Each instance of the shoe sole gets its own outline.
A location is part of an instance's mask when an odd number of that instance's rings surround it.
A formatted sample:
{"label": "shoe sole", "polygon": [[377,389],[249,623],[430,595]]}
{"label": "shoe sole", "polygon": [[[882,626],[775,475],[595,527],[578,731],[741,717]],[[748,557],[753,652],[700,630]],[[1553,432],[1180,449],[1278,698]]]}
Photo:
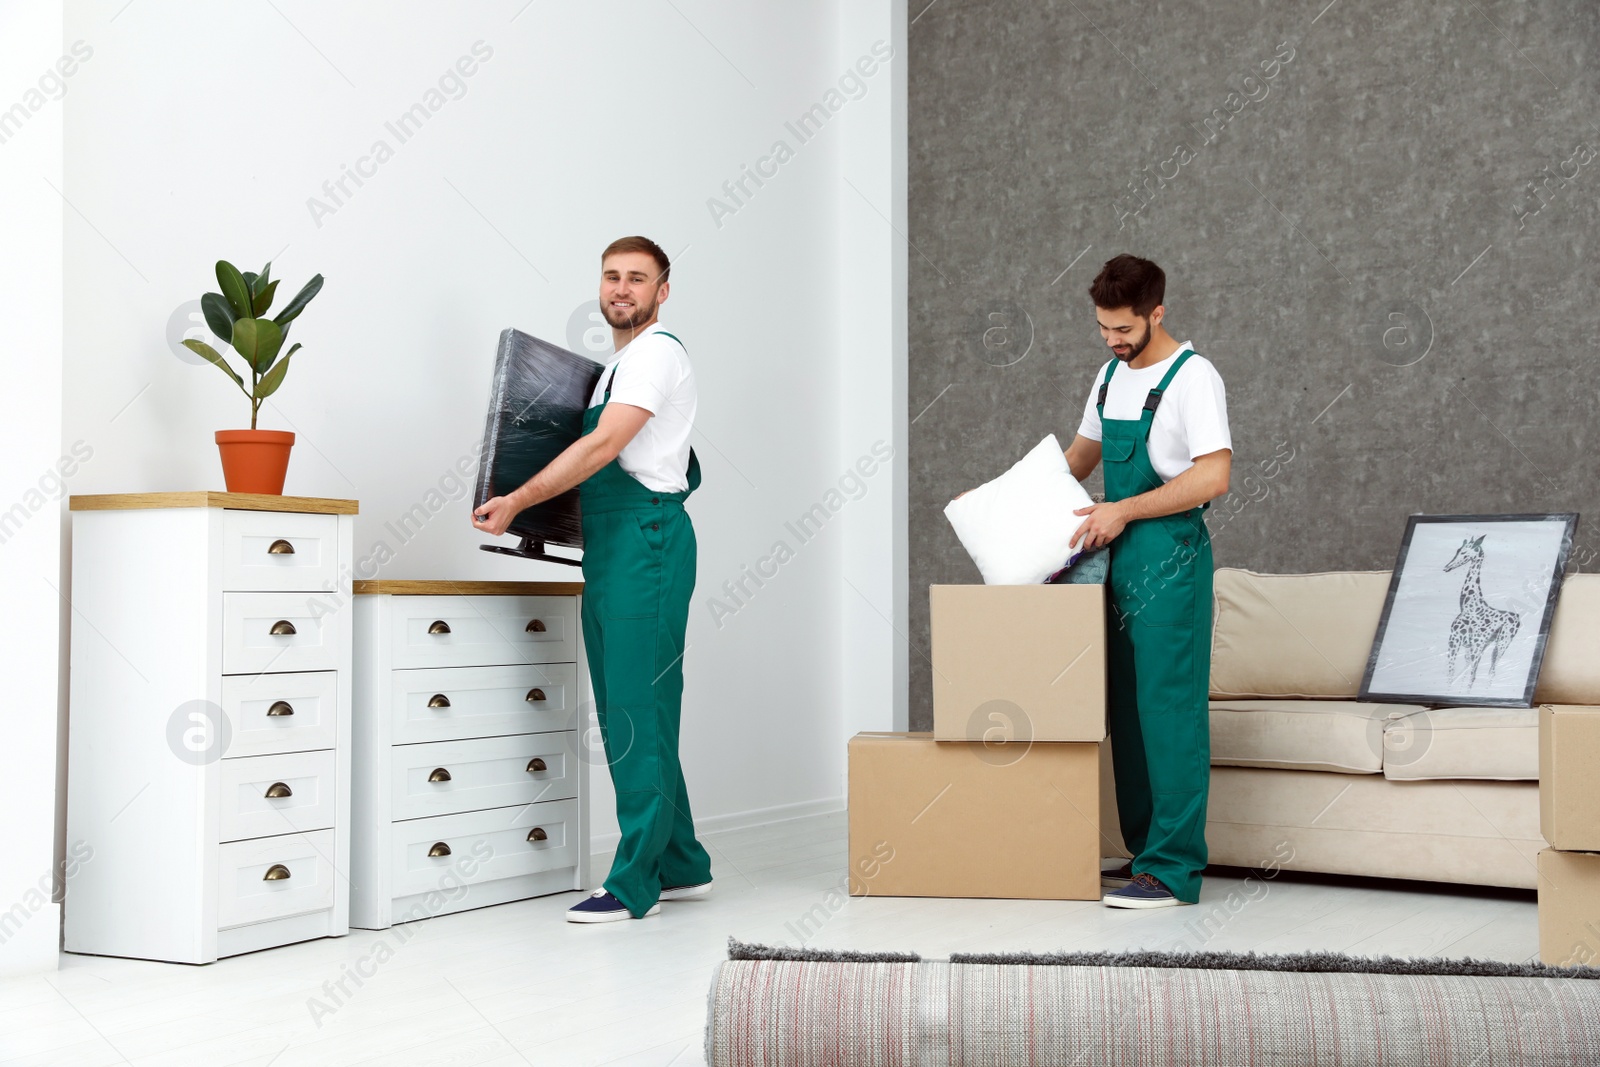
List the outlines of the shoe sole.
{"label": "shoe sole", "polygon": [[[620,912],[592,913],[568,913],[565,919],[569,922],[584,924],[594,924],[621,921],[634,918],[628,911],[624,910]],[[658,902],[650,908],[641,918],[648,917],[659,913],[661,909]]]}
{"label": "shoe sole", "polygon": [[661,892],[659,899],[665,901],[688,899],[709,895],[712,890],[712,883],[707,883],[697,886],[682,887]]}
{"label": "shoe sole", "polygon": [[1122,898],[1117,898],[1107,895],[1102,898],[1102,903],[1108,907],[1139,910],[1146,910],[1177,906],[1181,906],[1185,903],[1175,898],[1169,898],[1157,900],[1141,900]]}

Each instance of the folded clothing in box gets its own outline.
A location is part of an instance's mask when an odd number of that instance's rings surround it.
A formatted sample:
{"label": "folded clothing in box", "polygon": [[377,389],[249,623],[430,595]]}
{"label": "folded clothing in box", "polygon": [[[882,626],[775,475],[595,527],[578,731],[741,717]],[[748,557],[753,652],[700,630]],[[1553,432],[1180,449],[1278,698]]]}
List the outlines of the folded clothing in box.
{"label": "folded clothing in box", "polygon": [[976,563],[986,585],[1042,584],[1083,552],[1083,544],[1073,548],[1069,542],[1086,517],[1073,513],[1094,503],[1072,474],[1054,434],[1045,438],[1009,470],[948,504],[944,511],[961,542]]}

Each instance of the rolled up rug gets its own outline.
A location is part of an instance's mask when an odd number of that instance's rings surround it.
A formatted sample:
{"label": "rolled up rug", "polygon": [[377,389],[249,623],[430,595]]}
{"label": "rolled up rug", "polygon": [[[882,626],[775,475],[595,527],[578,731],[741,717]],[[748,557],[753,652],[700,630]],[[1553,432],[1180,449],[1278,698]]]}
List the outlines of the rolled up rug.
{"label": "rolled up rug", "polygon": [[982,1067],[1029,1064],[1087,1067],[1359,1067],[1376,1064],[1439,1067],[1576,1067],[1600,1062],[1600,970],[1471,960],[1364,958],[1336,954],[1152,953],[959,954],[943,960],[924,960],[913,953],[866,953],[769,948],[730,940],[729,958],[714,973],[708,1007],[704,1058],[710,1067],[922,1067]]}

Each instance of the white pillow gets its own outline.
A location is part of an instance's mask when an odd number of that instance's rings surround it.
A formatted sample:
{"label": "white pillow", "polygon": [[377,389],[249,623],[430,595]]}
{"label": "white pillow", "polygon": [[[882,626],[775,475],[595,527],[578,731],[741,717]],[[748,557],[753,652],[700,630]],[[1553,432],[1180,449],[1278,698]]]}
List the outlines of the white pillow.
{"label": "white pillow", "polygon": [[1074,510],[1092,505],[1092,499],[1073,476],[1054,434],[1043,440],[1004,474],[950,502],[943,511],[980,571],[986,584],[1040,584],[1083,552],[1083,544],[1071,549],[1068,542],[1086,517],[1073,514]]}

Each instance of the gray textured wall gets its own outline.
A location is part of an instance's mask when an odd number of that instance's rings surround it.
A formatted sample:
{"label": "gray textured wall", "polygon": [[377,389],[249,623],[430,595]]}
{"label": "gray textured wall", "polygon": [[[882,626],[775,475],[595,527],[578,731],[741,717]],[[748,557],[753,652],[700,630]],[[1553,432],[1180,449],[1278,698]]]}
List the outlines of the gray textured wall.
{"label": "gray textured wall", "polygon": [[1077,0],[910,0],[910,446],[913,729],[930,728],[927,585],[980,580],[940,511],[950,497],[999,473],[1048,432],[1070,441],[1103,349],[1085,289],[1103,261],[1124,250],[1155,259],[1168,273],[1168,328],[1216,363],[1225,381],[1235,447],[1233,493],[1210,509],[1217,564],[1278,572],[1391,567],[1408,513],[1580,511],[1573,565],[1596,570],[1600,500],[1596,434],[1600,156],[1600,6],[1590,2],[1376,0],[1178,3]]}

